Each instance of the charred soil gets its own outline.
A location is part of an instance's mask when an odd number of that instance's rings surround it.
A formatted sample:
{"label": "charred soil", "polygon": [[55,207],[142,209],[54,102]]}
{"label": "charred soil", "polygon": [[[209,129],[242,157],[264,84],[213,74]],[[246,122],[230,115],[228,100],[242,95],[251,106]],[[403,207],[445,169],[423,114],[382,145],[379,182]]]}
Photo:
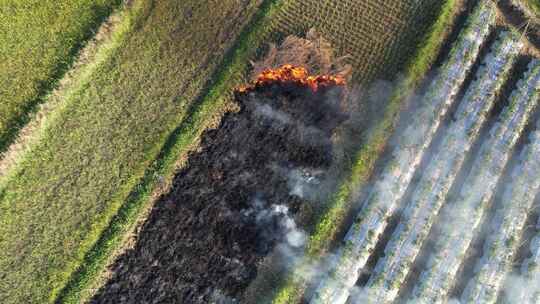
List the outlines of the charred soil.
{"label": "charred soil", "polygon": [[[257,275],[257,268],[264,257],[281,244],[286,244],[290,250],[300,250],[301,243],[288,244],[288,231],[291,227],[283,224],[284,216],[293,218],[302,205],[310,204],[311,196],[316,195],[318,182],[323,179],[333,160],[333,132],[346,118],[339,105],[345,90],[339,86],[325,87],[315,91],[308,87],[292,83],[275,83],[236,94],[239,111],[225,115],[218,129],[205,131],[199,150],[191,154],[187,165],[174,179],[171,191],[160,198],[139,233],[135,246],[117,259],[112,268],[112,277],[94,296],[92,303],[219,303],[241,297],[244,290]],[[282,212],[276,212],[276,206],[280,206]]]}

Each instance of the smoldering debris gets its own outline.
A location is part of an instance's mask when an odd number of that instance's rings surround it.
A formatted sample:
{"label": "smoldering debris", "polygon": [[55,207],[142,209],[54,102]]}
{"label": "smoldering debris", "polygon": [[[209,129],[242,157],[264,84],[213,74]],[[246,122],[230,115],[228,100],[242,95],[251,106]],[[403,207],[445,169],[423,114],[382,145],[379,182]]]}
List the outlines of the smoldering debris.
{"label": "smoldering debris", "polygon": [[310,204],[311,192],[334,161],[332,134],[347,118],[339,106],[345,90],[344,85],[326,85],[319,80],[317,90],[312,87],[292,82],[274,83],[235,93],[235,99],[238,104],[238,113],[226,113],[219,128],[204,132],[199,150],[189,155],[188,165],[174,177],[171,191],[160,198],[141,230],[136,245],[117,260],[112,269],[114,275],[92,300],[96,303],[119,303],[174,300],[183,303],[234,303],[257,274],[258,263],[274,249],[282,252],[285,264],[302,250],[307,237],[294,216],[302,205]]}

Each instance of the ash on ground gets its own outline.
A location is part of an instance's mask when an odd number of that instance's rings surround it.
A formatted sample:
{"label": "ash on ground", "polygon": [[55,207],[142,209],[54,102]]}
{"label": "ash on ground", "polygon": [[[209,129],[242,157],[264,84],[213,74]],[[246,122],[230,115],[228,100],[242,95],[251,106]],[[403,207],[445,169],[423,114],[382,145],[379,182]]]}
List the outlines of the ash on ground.
{"label": "ash on ground", "polygon": [[258,263],[277,246],[288,246],[290,250],[301,250],[305,237],[295,222],[294,215],[301,206],[317,196],[318,184],[333,161],[331,135],[346,118],[339,106],[345,88],[337,86],[324,88],[315,92],[307,87],[284,83],[261,87],[245,93],[236,92],[235,98],[239,106],[239,112],[225,114],[218,129],[205,131],[199,151],[190,154],[187,166],[175,176],[171,191],[159,199],[141,230],[134,247],[118,258],[112,268],[112,277],[94,296],[92,303],[234,303],[257,274]]}

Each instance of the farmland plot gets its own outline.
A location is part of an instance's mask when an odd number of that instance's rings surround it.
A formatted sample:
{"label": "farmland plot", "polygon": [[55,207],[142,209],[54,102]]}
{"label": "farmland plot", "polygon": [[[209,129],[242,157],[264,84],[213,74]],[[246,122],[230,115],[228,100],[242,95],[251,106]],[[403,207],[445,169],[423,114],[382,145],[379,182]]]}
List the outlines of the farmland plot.
{"label": "farmland plot", "polygon": [[[484,244],[484,254],[478,262],[474,276],[468,284],[462,297],[466,301],[479,301],[487,303],[495,303],[504,282],[505,276],[511,271],[513,258],[519,248],[519,241],[524,228],[525,219],[531,210],[534,197],[539,190],[540,184],[537,155],[538,151],[538,131],[534,131],[530,136],[531,141],[521,153],[519,162],[512,172],[512,182],[505,190],[502,200],[502,206],[496,212],[490,224],[490,233]],[[521,82],[521,88],[524,92],[530,90],[532,101],[538,103],[538,60],[532,71],[532,77],[526,82]]]}
{"label": "farmland plot", "polygon": [[[80,83],[63,108],[53,114],[54,118],[43,132],[40,141],[31,150],[2,189],[0,204],[0,272],[6,277],[0,283],[0,292],[3,303],[42,302],[53,301],[74,270],[79,266],[86,251],[93,244],[161,148],[167,136],[183,116],[188,106],[197,96],[241,27],[254,11],[259,3],[243,1],[228,1],[209,11],[220,12],[212,19],[208,17],[208,7],[195,0],[179,3],[171,1],[147,2],[135,1],[127,21],[131,31],[121,39],[120,45],[96,71]],[[198,39],[191,39],[194,32]],[[238,11],[239,5],[246,8]]]}
{"label": "farmland plot", "polygon": [[350,166],[338,188],[325,204],[326,208],[318,218],[307,245],[306,259],[289,274],[286,280],[279,288],[274,299],[274,303],[295,303],[300,301],[306,289],[309,279],[304,278],[304,268],[312,268],[313,263],[317,263],[321,256],[330,249],[330,245],[340,234],[344,230],[348,215],[352,209],[357,198],[358,188],[364,187],[375,165],[375,161],[384,148],[395,127],[399,111],[408,98],[422,81],[434,63],[439,53],[450,33],[450,29],[460,14],[463,1],[445,1],[440,8],[439,14],[428,30],[405,67],[405,78],[401,79],[388,100],[383,113],[376,115],[366,114],[366,116],[381,117],[371,122],[371,126],[365,137],[359,141],[356,137],[351,137],[348,141],[357,143],[357,150],[352,153],[351,163],[346,163],[345,167]]}
{"label": "farmland plot", "polygon": [[[436,5],[436,1],[406,1],[380,5],[380,1],[268,1],[284,5],[275,15],[262,16],[265,23],[250,34],[242,37],[242,44],[224,62],[225,72],[214,73],[224,52],[232,43],[243,24],[256,10],[260,2],[233,0],[224,3],[192,1],[179,4],[172,1],[135,1],[126,26],[129,30],[117,40],[118,46],[103,63],[67,97],[66,107],[54,112],[52,123],[45,128],[41,139],[20,164],[0,191],[0,235],[7,237],[0,240],[0,270],[9,279],[0,283],[3,302],[54,301],[74,270],[80,266],[85,255],[106,228],[115,212],[142,187],[147,195],[158,182],[171,177],[172,170],[154,170],[165,157],[169,163],[185,154],[170,152],[171,147],[186,146],[195,141],[206,124],[201,122],[220,116],[233,85],[246,78],[249,61],[267,38],[301,32],[315,24],[336,45],[339,54],[351,54],[357,80],[365,83],[375,78],[393,75],[412,51],[422,29]],[[434,137],[442,119],[453,105],[495,23],[495,14],[489,2],[480,1],[480,6],[470,18],[470,23],[458,40],[423,99],[424,108],[404,134],[408,136],[401,142],[377,187],[381,191],[370,196],[375,234],[366,232],[363,240],[368,249],[359,253],[360,258],[342,266],[346,272],[336,271],[321,285],[319,301],[333,300],[347,301],[348,292],[339,289],[353,287],[359,274],[354,271],[364,267],[387,224],[390,215],[396,211],[410,181]],[[361,176],[353,180],[364,180],[393,127],[402,97],[390,106],[380,106],[384,115],[366,145],[358,159]],[[485,88],[475,82],[472,88],[497,92],[517,51],[517,47],[497,57],[502,65],[487,67],[494,77]],[[324,220],[314,234],[310,252],[320,253],[336,235],[335,225],[327,230]],[[467,152],[494,100],[489,98],[485,108],[473,107],[471,115],[480,119],[471,128],[462,152]],[[430,53],[427,60],[411,67],[413,77],[422,78],[436,55]],[[458,168],[448,171],[450,176],[436,179],[446,192]],[[329,215],[332,223],[342,221],[345,207]],[[443,201],[436,199],[429,207],[436,211]],[[450,164],[452,156],[441,154],[442,163]],[[388,280],[398,285],[406,278],[398,276]],[[412,254],[406,260],[413,260],[418,250],[415,246]],[[521,124],[508,137],[514,140]],[[398,186],[387,195],[379,193],[390,190],[392,184]],[[445,143],[453,142],[452,135],[447,135]],[[430,226],[434,219],[430,213],[427,220]],[[290,299],[286,288],[282,299]],[[390,203],[380,210],[379,202]],[[387,299],[395,298],[396,287]],[[139,252],[147,252],[142,242]],[[207,81],[217,77],[216,85]],[[417,235],[425,239],[426,230]],[[379,273],[384,272],[385,266],[380,266]],[[72,285],[80,288],[76,279]],[[297,288],[294,284],[285,287]]]}
{"label": "farmland plot", "polygon": [[[497,182],[501,177],[512,150],[537,104],[534,89],[540,85],[540,62],[536,60],[530,64],[530,70],[524,77],[511,97],[510,104],[506,107],[484,143],[474,162],[473,167],[466,180],[459,196],[447,203],[448,207],[441,220],[445,222],[436,241],[434,250],[430,255],[427,266],[423,271],[418,282],[413,295],[418,301],[428,303],[446,300],[449,290],[455,285],[456,275],[475,234],[478,230],[481,218],[490,207]],[[505,230],[500,227],[492,232],[492,238],[500,238],[505,234]],[[516,194],[513,199],[517,199],[525,204],[530,204],[533,200],[532,194],[525,198],[519,198]],[[504,214],[519,222],[520,218],[505,209]],[[497,289],[501,282],[491,280],[489,284],[490,288]],[[493,272],[497,267],[485,265]],[[512,231],[509,235],[521,235],[516,231]],[[505,248],[504,252],[511,252],[510,248]],[[496,244],[505,244],[504,240]],[[511,198],[507,195],[504,200]],[[511,205],[517,207],[518,203]]]}
{"label": "farmland plot", "polygon": [[354,68],[356,79],[361,82],[367,83],[371,80],[379,78],[391,79],[414,51],[415,47],[414,41],[420,42],[419,37],[425,31],[425,27],[430,24],[430,18],[434,18],[439,4],[435,1],[393,1],[381,3],[380,1],[327,1],[307,0],[301,1],[295,0],[288,2],[276,18],[278,31],[285,33],[304,32],[314,25],[327,38],[341,55],[351,55],[351,62]]}
{"label": "farmland plot", "polygon": [[0,155],[14,138],[18,130],[28,119],[28,115],[35,107],[56,84],[58,80],[71,65],[78,51],[93,34],[100,24],[121,1],[115,0],[111,1],[103,0],[94,1],[86,0],[76,0],[63,3],[57,1],[13,0],[0,1]]}
{"label": "farmland plot", "polygon": [[[182,120],[190,102],[197,98],[221,56],[207,57],[208,53],[222,54],[241,26],[254,11],[259,2],[233,1],[220,5],[220,9],[202,8],[206,3],[191,1],[179,5],[170,2],[134,1],[126,25],[129,29],[126,34],[118,39],[118,48],[87,78],[78,83],[66,100],[65,107],[50,115],[54,118],[41,133],[39,141],[20,162],[3,185],[0,195],[2,212],[2,235],[10,236],[0,241],[2,252],[0,265],[2,272],[8,273],[9,280],[1,283],[0,288],[7,302],[16,301],[54,299],[73,270],[79,267],[84,254],[91,246],[157,154],[171,130]],[[390,44],[399,32],[409,28],[410,24],[399,21],[395,31],[383,42]],[[216,94],[231,84],[226,82],[219,88],[210,88],[209,98],[227,99]],[[204,12],[220,13],[213,21]],[[319,19],[327,29],[330,23],[330,19]],[[258,46],[263,38],[247,41]],[[17,273],[9,272],[17,259]],[[241,72],[236,71],[226,77],[237,78]],[[247,58],[241,58],[243,63],[240,70],[247,66]],[[32,208],[22,208],[27,202],[32,202]],[[274,26],[278,21],[268,22],[268,27]],[[369,48],[370,44],[364,44],[359,50]],[[301,1],[285,1],[297,5]],[[16,227],[22,227],[15,236]],[[48,295],[47,289],[52,289],[52,295]],[[14,250],[20,254],[15,259]],[[203,109],[210,107],[207,101]]]}
{"label": "farmland plot", "polygon": [[[352,225],[339,249],[329,274],[323,278],[315,290],[311,303],[343,303],[347,302],[391,303],[408,299],[415,303],[444,303],[455,290],[463,263],[469,258],[469,248],[480,232],[483,218],[492,205],[493,195],[518,142],[538,104],[538,59],[532,60],[526,73],[521,76],[512,95],[485,139],[478,132],[492,121],[489,115],[496,103],[505,103],[504,98],[499,100],[502,88],[512,84],[510,73],[519,73],[516,64],[524,45],[519,34],[511,31],[502,33],[482,62],[448,126],[437,130],[441,137],[414,185],[409,186],[410,178],[404,179],[404,185],[399,181],[402,176],[412,175],[420,162],[414,160],[417,152],[422,159],[422,150],[418,148],[400,165],[399,158],[408,153],[399,151],[402,143],[415,138],[418,129],[418,143],[431,142],[432,136],[424,135],[425,126],[417,126],[412,118],[409,128],[402,131],[397,147],[387,160],[381,174],[375,181],[357,219]],[[520,226],[531,211],[534,198],[538,190],[534,183],[526,182],[535,178],[523,171],[525,167],[519,166],[513,176],[522,175],[518,180],[512,180],[528,192],[510,184],[503,198],[503,205],[516,210],[506,209],[498,211],[483,251],[485,256],[478,261],[478,272],[463,295],[463,303],[494,302],[500,298],[502,286],[511,266],[523,227]],[[490,2],[481,1],[475,13],[470,16],[468,25],[461,36],[438,73],[454,76],[460,71],[467,75],[468,71],[448,69],[448,65],[466,36],[470,38],[475,19],[494,8]],[[399,222],[382,254],[374,251],[388,225],[388,220],[398,211],[400,200],[407,187],[412,187],[410,199],[404,200]],[[532,256],[523,262],[522,278],[534,279],[536,241],[532,240]],[[466,157],[471,157],[472,169],[464,169],[465,182],[456,180]],[[426,105],[416,110],[414,117],[433,124],[434,119],[426,119],[422,112]],[[521,291],[523,301],[534,303],[535,293]],[[427,238],[433,233],[434,252],[425,252]],[[366,264],[372,257],[377,263],[372,273],[364,272]],[[456,184],[460,186],[457,196],[448,198],[449,190]],[[441,76],[437,74],[427,89],[426,98]],[[367,282],[355,286],[361,273],[367,274]],[[499,223],[506,217],[515,224],[507,223],[508,231]],[[478,141],[482,143],[478,151],[469,149]],[[418,266],[425,266],[420,274],[412,273]],[[427,263],[416,259],[421,255],[427,256]],[[486,26],[489,22],[479,22],[478,27]],[[514,285],[506,295],[517,291]],[[446,202],[448,207],[438,214]],[[437,222],[437,232],[431,230]],[[463,81],[456,90],[462,89]],[[536,165],[530,165],[533,172]],[[511,203],[516,199],[521,203]],[[353,290],[353,298],[348,297]]]}
{"label": "farmland plot", "polygon": [[479,70],[475,82],[471,84],[452,119],[451,124],[443,130],[444,134],[438,149],[425,170],[412,195],[411,201],[407,202],[399,223],[391,238],[389,243],[385,249],[385,256],[380,259],[366,287],[369,300],[378,303],[390,303],[395,299],[410,270],[437,217],[438,212],[442,205],[472,145],[478,137],[480,129],[495,103],[496,98],[510,71],[522,45],[517,34],[513,33],[504,33],[490,54],[484,59],[484,67]]}
{"label": "farmland plot", "polygon": [[348,297],[348,289],[354,286],[358,278],[359,272],[365,265],[377,241],[383,232],[391,216],[398,206],[399,201],[412,177],[415,169],[419,164],[423,153],[427,148],[436,131],[438,126],[457,94],[484,41],[487,37],[494,23],[494,12],[492,7],[488,5],[481,5],[476,11],[470,22],[456,43],[447,61],[440,69],[437,76],[430,85],[424,98],[418,114],[405,129],[400,141],[392,154],[392,158],[381,174],[381,178],[375,184],[371,193],[357,219],[345,237],[345,244],[339,251],[335,269],[331,270],[330,276],[321,282],[312,301],[316,303],[344,303]]}
{"label": "farmland plot", "polygon": [[227,297],[240,299],[245,288],[258,275],[257,267],[261,259],[277,246],[284,246],[292,251],[302,244],[305,236],[296,226],[292,216],[301,205],[308,203],[308,191],[312,190],[331,164],[333,144],[330,137],[334,129],[341,124],[346,116],[339,109],[339,87],[326,92],[323,87],[313,94],[310,88],[283,89],[278,86],[268,86],[252,92],[235,94],[240,111],[226,114],[218,128],[203,133],[200,150],[189,155],[189,164],[178,173],[169,192],[159,199],[140,231],[135,246],[119,257],[112,268],[113,275],[92,300],[97,303],[114,303],[122,299],[136,299],[141,302],[174,299],[182,303],[213,303]]}
{"label": "farmland plot", "polygon": [[[224,98],[220,96],[217,98],[222,99]],[[397,35],[397,31],[396,33],[393,33],[393,35]],[[189,130],[188,132],[190,133],[193,131]],[[406,28],[402,28],[403,30]],[[272,20],[273,22],[275,21],[273,20]],[[390,42],[390,40],[387,41]],[[368,46],[363,46],[366,47]],[[237,76],[239,75],[234,75]],[[326,21],[328,21],[327,19]],[[409,24],[408,26],[410,26]]]}

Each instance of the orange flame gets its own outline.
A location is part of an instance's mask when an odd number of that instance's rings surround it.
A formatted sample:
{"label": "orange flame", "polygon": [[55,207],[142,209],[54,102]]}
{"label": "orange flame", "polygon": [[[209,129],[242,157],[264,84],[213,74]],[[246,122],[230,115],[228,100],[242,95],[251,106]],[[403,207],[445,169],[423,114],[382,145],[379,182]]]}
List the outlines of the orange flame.
{"label": "orange flame", "polygon": [[294,83],[301,86],[305,86],[311,88],[314,93],[321,87],[337,86],[341,86],[345,85],[345,79],[339,75],[321,75],[313,76],[309,75],[306,69],[302,67],[286,64],[276,69],[269,69],[265,70],[257,76],[256,80],[251,83],[253,84],[246,86],[242,86],[236,89],[237,92],[243,93],[247,91],[252,90],[258,87],[281,83]]}

